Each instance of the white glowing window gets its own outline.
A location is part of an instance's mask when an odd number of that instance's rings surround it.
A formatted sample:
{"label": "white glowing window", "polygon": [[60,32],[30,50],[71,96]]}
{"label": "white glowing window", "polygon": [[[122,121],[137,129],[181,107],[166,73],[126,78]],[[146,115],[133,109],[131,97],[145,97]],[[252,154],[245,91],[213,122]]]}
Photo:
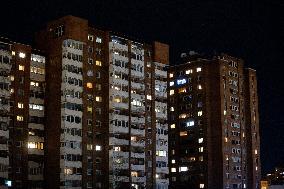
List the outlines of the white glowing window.
{"label": "white glowing window", "polygon": [[102,38],[98,37],[96,39],[96,43],[102,43]]}
{"label": "white glowing window", "polygon": [[176,162],[175,159],[171,160],[172,165],[173,164],[177,163]]}
{"label": "white glowing window", "polygon": [[181,172],[183,172],[188,171],[188,167],[180,167],[179,170]]}
{"label": "white glowing window", "polygon": [[198,116],[202,116],[202,111],[198,111]]}
{"label": "white glowing window", "polygon": [[12,56],[15,56],[16,54],[16,52],[14,51],[12,51]]}
{"label": "white glowing window", "polygon": [[202,88],[202,86],[200,85],[198,85],[198,89],[201,90]]}
{"label": "white glowing window", "polygon": [[224,110],[224,114],[225,116],[227,112],[225,111],[227,110]]}
{"label": "white glowing window", "polygon": [[172,107],[171,106],[170,111],[174,111],[174,107]]}
{"label": "white glowing window", "polygon": [[172,80],[169,85],[172,86],[174,85],[174,82]]}
{"label": "white glowing window", "polygon": [[23,107],[23,103],[18,102],[20,103],[18,103],[18,108],[22,109]]}
{"label": "white glowing window", "polygon": [[201,67],[199,67],[195,69],[197,70],[195,71],[200,72],[202,70]]}
{"label": "white glowing window", "polygon": [[190,70],[186,70],[186,74],[190,74],[194,72],[193,71],[191,68]]}
{"label": "white glowing window", "polygon": [[20,52],[19,55],[20,58],[25,58],[26,56],[26,54],[22,52]]}
{"label": "white glowing window", "polygon": [[121,151],[121,147],[116,147],[118,146],[114,147],[114,151]]}
{"label": "white glowing window", "polygon": [[178,81],[177,79],[177,84],[180,85],[185,84],[186,83],[186,79],[179,79]]}
{"label": "white glowing window", "polygon": [[258,152],[255,148],[255,154],[258,154]]}
{"label": "white glowing window", "polygon": [[199,188],[205,188],[205,184],[201,184],[200,183]]}
{"label": "white glowing window", "polygon": [[169,78],[173,78],[174,74],[172,73],[170,73],[169,76]]}
{"label": "white glowing window", "polygon": [[162,157],[166,157],[167,155],[166,151],[162,150],[158,150],[160,151],[156,151],[156,155]]}
{"label": "white glowing window", "polygon": [[32,149],[36,148],[36,146],[35,142],[28,142],[28,148]]}
{"label": "white glowing window", "polygon": [[176,172],[176,168],[171,168],[171,172]]}
{"label": "white glowing window", "polygon": [[101,102],[102,101],[102,97],[98,96],[96,96],[96,100],[97,102]]}
{"label": "white glowing window", "polygon": [[199,138],[198,141],[198,143],[203,143],[203,138]]}
{"label": "white glowing window", "polygon": [[173,95],[174,94],[174,90],[170,90],[170,95]]}
{"label": "white glowing window", "polygon": [[149,100],[153,100],[152,99],[151,95],[147,95],[147,99]]}
{"label": "white glowing window", "polygon": [[255,168],[256,172],[258,169],[257,165]]}
{"label": "white glowing window", "polygon": [[193,120],[191,121],[186,122],[186,125],[187,127],[194,126],[194,121]]}
{"label": "white glowing window", "polygon": [[99,145],[96,145],[95,148],[96,151],[101,151],[102,149],[103,148]]}
{"label": "white glowing window", "polygon": [[175,124],[171,124],[170,127],[170,128],[174,129],[175,128]]}
{"label": "white glowing window", "polygon": [[199,147],[199,152],[203,152],[204,147],[203,149],[203,147]]}

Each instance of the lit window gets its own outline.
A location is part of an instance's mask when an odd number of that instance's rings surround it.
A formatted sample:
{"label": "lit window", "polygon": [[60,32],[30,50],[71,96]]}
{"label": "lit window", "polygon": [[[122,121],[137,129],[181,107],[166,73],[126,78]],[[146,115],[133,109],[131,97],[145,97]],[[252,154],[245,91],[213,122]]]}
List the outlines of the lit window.
{"label": "lit window", "polygon": [[203,156],[199,156],[199,161],[203,161]]}
{"label": "lit window", "polygon": [[151,67],[151,62],[147,62],[147,67]]}
{"label": "lit window", "polygon": [[95,150],[97,151],[101,151],[101,146],[100,145],[96,145]]}
{"label": "lit window", "polygon": [[170,111],[174,111],[174,107],[172,107],[171,106]]}
{"label": "lit window", "polygon": [[224,114],[225,116],[227,112],[225,111],[227,110],[224,110]]}
{"label": "lit window", "polygon": [[186,122],[186,126],[189,127],[194,126],[194,121],[193,120],[191,121]]}
{"label": "lit window", "polygon": [[23,116],[17,116],[17,121],[23,121]]}
{"label": "lit window", "polygon": [[227,143],[228,142],[228,138],[226,136],[225,138],[225,142]]}
{"label": "lit window", "polygon": [[203,152],[203,147],[199,147],[199,152]]}
{"label": "lit window", "polygon": [[173,76],[173,73],[170,73],[169,76],[169,78],[173,78],[174,74]]}
{"label": "lit window", "polygon": [[26,56],[26,54],[22,52],[20,52],[19,55],[20,58],[25,58]]}
{"label": "lit window", "polygon": [[88,39],[89,41],[93,41],[93,37],[94,39],[93,35],[88,35]]}
{"label": "lit window", "polygon": [[114,147],[114,151],[121,151],[121,147]]}
{"label": "lit window", "polygon": [[203,138],[199,138],[198,141],[198,143],[203,143]]}
{"label": "lit window", "polygon": [[171,124],[170,126],[173,130],[175,128],[175,124]]}
{"label": "lit window", "polygon": [[147,95],[147,99],[149,100],[153,100],[152,99],[151,95]]}
{"label": "lit window", "polygon": [[92,83],[88,82],[87,84],[87,88],[91,88],[89,89],[93,88],[93,87]]}
{"label": "lit window", "polygon": [[171,159],[171,163],[174,164],[177,162],[173,159],[172,161]]}
{"label": "lit window", "polygon": [[257,165],[255,168],[256,172],[258,169]]}
{"label": "lit window", "polygon": [[185,84],[186,83],[186,79],[179,79],[178,81],[177,79],[177,84],[180,85]]}
{"label": "lit window", "polygon": [[19,65],[18,68],[20,71],[24,71],[24,65]]}
{"label": "lit window", "polygon": [[202,88],[202,86],[200,85],[198,85],[198,89],[201,90]]}
{"label": "lit window", "polygon": [[98,66],[102,66],[102,62],[98,60],[96,60],[96,65]]}
{"label": "lit window", "polygon": [[89,58],[88,61],[89,64],[93,64],[93,59],[91,58]]}
{"label": "lit window", "polygon": [[188,171],[188,167],[180,167],[179,170],[181,172],[183,172]]}
{"label": "lit window", "polygon": [[166,157],[167,156],[167,152],[163,150],[158,150],[160,151],[156,151],[156,155],[162,157]]}
{"label": "lit window", "polygon": [[18,108],[22,109],[23,107],[23,103],[18,102],[20,103],[18,103]]}
{"label": "lit window", "polygon": [[92,107],[88,106],[87,108],[87,112],[92,113]]}
{"label": "lit window", "polygon": [[196,67],[196,71],[199,72],[202,70],[199,66],[197,69]]}
{"label": "lit window", "polygon": [[206,186],[204,184],[200,184],[199,187],[200,188],[204,188]]}
{"label": "lit window", "polygon": [[12,81],[14,81],[14,76],[12,74],[10,77],[11,82]]}
{"label": "lit window", "polygon": [[12,56],[15,56],[16,54],[16,52],[14,51],[12,51]]}
{"label": "lit window", "polygon": [[174,94],[174,90],[170,90],[170,95],[173,95]]}
{"label": "lit window", "polygon": [[184,88],[180,88],[178,89],[178,93],[183,93],[187,92],[187,90],[184,86]]}
{"label": "lit window", "polygon": [[191,68],[190,70],[186,70],[186,74],[194,73],[193,72]]}
{"label": "lit window", "polygon": [[258,154],[258,152],[255,148],[255,154]]}
{"label": "lit window", "polygon": [[180,136],[187,136],[187,131],[181,131],[180,134]]}
{"label": "lit window", "polygon": [[169,85],[172,86],[174,85],[174,82],[172,80]]}
{"label": "lit window", "polygon": [[98,37],[96,39],[96,43],[102,43],[102,38]]}
{"label": "lit window", "polygon": [[93,149],[93,145],[91,144],[87,144],[87,150],[92,150]]}
{"label": "lit window", "polygon": [[176,172],[176,168],[171,168],[171,172]]}
{"label": "lit window", "polygon": [[202,116],[202,111],[198,111],[198,116]]}
{"label": "lit window", "polygon": [[97,102],[101,102],[102,101],[102,97],[98,96],[96,96],[96,100]]}

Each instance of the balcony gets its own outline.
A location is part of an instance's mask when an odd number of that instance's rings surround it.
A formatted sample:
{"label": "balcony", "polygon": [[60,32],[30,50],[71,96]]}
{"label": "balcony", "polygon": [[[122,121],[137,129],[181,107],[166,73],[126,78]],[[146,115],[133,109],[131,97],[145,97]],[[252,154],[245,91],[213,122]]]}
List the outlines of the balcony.
{"label": "balcony", "polygon": [[144,149],[145,145],[145,141],[131,141],[131,146],[139,147],[143,147]]}
{"label": "balcony", "polygon": [[[115,64],[110,64],[109,68],[109,72],[116,72],[114,71],[119,72],[121,72],[127,74],[129,74],[129,69],[127,68],[122,67],[114,65]],[[113,57],[112,61],[114,62],[115,60]]]}
{"label": "balcony", "polygon": [[145,129],[135,129],[131,128],[131,135],[134,135],[145,136]]}
{"label": "balcony", "polygon": [[112,133],[122,133],[126,134],[129,133],[129,127],[116,126],[112,124],[109,126],[109,132]]}
{"label": "balcony", "polygon": [[162,70],[156,69],[155,70],[155,74],[161,77],[166,78],[167,78],[167,72]]}
{"label": "balcony", "polygon": [[156,167],[156,173],[161,173],[168,174],[169,172],[169,171],[168,167]]}
{"label": "balcony", "polygon": [[140,118],[138,117],[131,117],[131,122],[134,123],[141,124],[145,124],[145,117]]}
{"label": "balcony", "polygon": [[156,180],[156,184],[165,184],[163,185],[168,186],[169,184],[169,180],[167,179],[161,179],[157,178]]}
{"label": "balcony", "polygon": [[121,109],[128,109],[129,108],[129,104],[128,103],[118,102],[110,102],[109,107],[110,105],[110,109],[116,108]]}
{"label": "balcony", "polygon": [[129,177],[127,176],[115,176],[111,177],[110,175],[109,179],[110,177],[110,183],[112,183],[114,181],[125,182],[129,182]]}
{"label": "balcony", "polygon": [[110,150],[109,153],[109,157],[112,158],[120,157],[125,158],[129,158],[129,152],[120,151],[116,151]]}
{"label": "balcony", "polygon": [[142,153],[137,153],[131,152],[131,157],[136,158],[145,158],[145,153],[144,152]]}
{"label": "balcony", "polygon": [[146,182],[146,177],[131,177],[132,182],[136,182],[134,183],[140,182],[144,182],[142,183]]}
{"label": "balcony", "polygon": [[145,165],[137,165],[131,164],[131,170],[140,171],[138,170],[145,171]]}
{"label": "balcony", "polygon": [[145,85],[141,83],[133,82],[131,82],[131,87],[132,89],[145,90]]}
{"label": "balcony", "polygon": [[110,77],[109,79],[109,83],[115,85],[123,85],[128,86],[129,85],[129,81],[127,80],[122,79],[120,78]]}
{"label": "balcony", "polygon": [[109,145],[129,145],[129,140],[123,139],[119,139],[114,137],[110,137],[109,141]]}

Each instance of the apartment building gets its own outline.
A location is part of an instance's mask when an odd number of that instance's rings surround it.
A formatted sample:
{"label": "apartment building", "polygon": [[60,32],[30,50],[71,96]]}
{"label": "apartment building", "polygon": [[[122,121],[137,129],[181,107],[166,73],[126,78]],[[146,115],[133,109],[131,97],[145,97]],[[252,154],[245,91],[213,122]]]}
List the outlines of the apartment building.
{"label": "apartment building", "polygon": [[167,113],[167,72],[165,68],[169,63],[169,49],[168,45],[156,42],[150,44],[128,38],[113,32],[100,30],[91,26],[87,20],[71,16],[67,16],[48,23],[46,27],[36,34],[36,47],[47,54],[46,66],[45,109],[44,113],[45,121],[44,162],[44,188],[133,188],[137,189],[148,188],[167,189],[169,182],[167,176],[168,172],[168,136]]}
{"label": "apartment building", "polygon": [[242,188],[254,189],[259,188],[260,179],[259,132],[259,126],[257,88],[257,82],[255,69],[244,68],[243,60],[224,54],[212,57],[206,57],[192,53],[189,54],[183,54],[182,64],[170,67],[168,71],[168,98],[169,150],[170,188],[183,188],[189,186],[195,189],[203,188],[212,189],[233,189]]}
{"label": "apartment building", "polygon": [[44,144],[44,100],[45,74],[45,58],[40,51],[31,48],[30,46],[17,43],[4,38],[0,38],[0,130],[1,140],[0,149],[1,153],[0,160],[0,169],[1,185],[8,187],[19,188],[29,188],[43,186],[43,158],[44,152],[43,148]]}

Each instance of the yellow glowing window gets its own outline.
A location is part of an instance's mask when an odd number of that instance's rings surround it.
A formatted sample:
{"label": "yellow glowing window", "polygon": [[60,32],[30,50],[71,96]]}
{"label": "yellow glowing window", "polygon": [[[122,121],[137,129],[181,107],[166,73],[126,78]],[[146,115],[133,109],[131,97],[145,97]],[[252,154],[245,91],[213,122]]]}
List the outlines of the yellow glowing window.
{"label": "yellow glowing window", "polygon": [[24,65],[19,65],[18,68],[20,71],[24,71]]}
{"label": "yellow glowing window", "polygon": [[64,168],[64,174],[67,175],[72,175],[73,174],[73,170],[70,168]]}
{"label": "yellow glowing window", "polygon": [[23,103],[18,102],[20,103],[18,103],[18,108],[22,109],[23,107]]}
{"label": "yellow glowing window", "polygon": [[93,107],[89,106],[88,105],[87,110],[89,113],[92,113],[92,108]]}
{"label": "yellow glowing window", "polygon": [[180,113],[179,118],[182,118],[183,119],[188,117],[190,115],[186,114],[181,114]]}
{"label": "yellow glowing window", "polygon": [[96,60],[96,65],[98,66],[102,66],[102,62],[98,60]]}
{"label": "yellow glowing window", "polygon": [[131,176],[134,177],[138,177],[138,172],[136,171],[131,171]]}
{"label": "yellow glowing window", "polygon": [[178,91],[180,93],[182,93],[187,92],[186,88],[179,88]]}
{"label": "yellow glowing window", "polygon": [[91,144],[87,144],[87,150],[92,150],[93,149],[93,145]]}
{"label": "yellow glowing window", "polygon": [[175,128],[175,124],[171,124],[170,126],[173,130]]}
{"label": "yellow glowing window", "polygon": [[174,90],[170,90],[170,95],[173,95],[174,94]]}
{"label": "yellow glowing window", "polygon": [[10,77],[11,82],[12,81],[14,81],[14,76],[12,74]]}
{"label": "yellow glowing window", "polygon": [[181,131],[180,134],[180,136],[187,136],[187,131]]}
{"label": "yellow glowing window", "polygon": [[169,78],[173,78],[174,74],[172,73],[170,73],[169,76]]}
{"label": "yellow glowing window", "polygon": [[97,102],[101,102],[102,101],[102,97],[98,96],[96,96],[96,100]]}
{"label": "yellow glowing window", "polygon": [[16,52],[14,51],[12,51],[12,56],[15,56],[16,54]]}
{"label": "yellow glowing window", "polygon": [[26,54],[22,52],[20,52],[19,55],[20,58],[25,58],[26,56]]}
{"label": "yellow glowing window", "polygon": [[93,89],[91,88],[93,88],[93,84],[89,82],[87,84],[87,88]]}
{"label": "yellow glowing window", "polygon": [[119,97],[115,97],[114,100],[114,102],[119,103],[121,102],[121,98]]}
{"label": "yellow glowing window", "polygon": [[228,138],[226,136],[225,138],[225,142],[227,143],[228,142]]}
{"label": "yellow glowing window", "polygon": [[17,121],[23,121],[23,116],[17,116]]}
{"label": "yellow glowing window", "polygon": [[259,151],[255,150],[255,154],[258,154],[258,152]]}

